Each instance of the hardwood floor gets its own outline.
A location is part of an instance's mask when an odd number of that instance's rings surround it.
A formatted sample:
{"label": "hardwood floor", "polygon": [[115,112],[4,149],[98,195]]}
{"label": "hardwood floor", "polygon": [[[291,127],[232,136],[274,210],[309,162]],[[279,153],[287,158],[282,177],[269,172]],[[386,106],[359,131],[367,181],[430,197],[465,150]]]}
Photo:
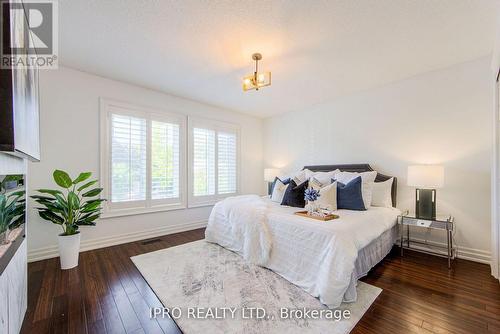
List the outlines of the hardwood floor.
{"label": "hardwood floor", "polygon": [[[168,333],[177,333],[178,329],[173,321],[166,319],[150,320],[149,307],[162,305],[128,257],[201,239],[204,235],[203,229],[196,230],[80,253],[80,267],[65,271],[60,270],[57,258],[30,263],[28,271],[28,310],[23,326],[22,333]],[[392,252],[362,280],[384,290],[351,333],[500,333],[500,284],[490,276],[489,266],[457,259],[452,270],[448,270],[445,259],[408,251],[402,259],[395,247]]]}

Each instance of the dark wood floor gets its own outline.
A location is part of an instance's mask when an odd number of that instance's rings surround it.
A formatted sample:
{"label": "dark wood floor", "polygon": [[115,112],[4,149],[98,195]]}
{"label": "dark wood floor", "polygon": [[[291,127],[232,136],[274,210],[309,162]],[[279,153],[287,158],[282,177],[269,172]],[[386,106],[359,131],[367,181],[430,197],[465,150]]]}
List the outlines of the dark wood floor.
{"label": "dark wood floor", "polygon": [[[163,333],[175,333],[178,329],[170,319],[150,320],[149,307],[162,305],[130,260],[131,256],[185,243],[203,238],[203,229],[202,229],[80,253],[80,267],[65,271],[59,269],[58,258],[29,263],[28,292],[28,309],[21,333]],[[448,270],[444,259],[408,251],[404,258],[400,257],[396,247],[391,254],[371,271],[363,280],[384,290],[355,328],[352,333],[500,333],[500,284],[490,276],[489,266],[457,259],[452,270]]]}

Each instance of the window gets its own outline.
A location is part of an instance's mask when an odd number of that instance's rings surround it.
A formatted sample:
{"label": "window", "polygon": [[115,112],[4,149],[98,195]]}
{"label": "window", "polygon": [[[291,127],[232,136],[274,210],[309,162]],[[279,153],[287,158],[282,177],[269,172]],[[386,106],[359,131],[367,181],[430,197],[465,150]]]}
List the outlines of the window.
{"label": "window", "polygon": [[180,194],[180,124],[152,121],[152,138],[151,143],[152,152],[151,156],[152,162],[152,166],[151,170],[152,174],[152,199],[156,200],[158,199],[179,198]]}
{"label": "window", "polygon": [[121,202],[146,200],[146,136],[146,119],[116,114],[111,114],[111,198],[111,202]]}
{"label": "window", "polygon": [[219,194],[233,194],[237,192],[237,137],[236,133],[223,132],[219,132],[217,137],[218,139],[218,190]]}
{"label": "window", "polygon": [[215,131],[207,129],[193,128],[192,142],[193,146],[193,192],[194,196],[202,196],[215,195]]}
{"label": "window", "polygon": [[101,116],[103,125],[101,131],[101,180],[105,193],[103,197],[108,199],[105,208],[104,216],[109,216],[166,210],[185,207],[186,203],[185,188],[185,116],[156,111],[104,99],[101,103]]}
{"label": "window", "polygon": [[189,146],[189,206],[211,205],[221,198],[237,194],[239,190],[238,183],[239,183],[238,160],[239,130],[237,126],[226,123],[189,117],[189,134],[188,138]]}

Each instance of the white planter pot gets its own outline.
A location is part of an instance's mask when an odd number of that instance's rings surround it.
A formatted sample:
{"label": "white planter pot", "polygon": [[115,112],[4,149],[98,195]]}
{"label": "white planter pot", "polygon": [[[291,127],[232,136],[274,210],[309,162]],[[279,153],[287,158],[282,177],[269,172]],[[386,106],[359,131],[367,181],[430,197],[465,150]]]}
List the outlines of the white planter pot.
{"label": "white planter pot", "polygon": [[78,262],[80,245],[80,233],[75,234],[67,236],[68,235],[59,235],[58,238],[59,251],[60,259],[61,269],[65,270],[66,269],[70,269],[78,266]]}

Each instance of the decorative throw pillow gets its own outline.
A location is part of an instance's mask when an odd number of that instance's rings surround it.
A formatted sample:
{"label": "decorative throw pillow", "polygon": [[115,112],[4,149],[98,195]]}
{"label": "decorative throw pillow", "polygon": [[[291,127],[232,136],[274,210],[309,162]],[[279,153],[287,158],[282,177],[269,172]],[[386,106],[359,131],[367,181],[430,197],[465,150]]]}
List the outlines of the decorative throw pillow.
{"label": "decorative throw pillow", "polygon": [[271,196],[272,194],[277,181],[279,181],[283,184],[286,185],[290,183],[291,179],[289,178],[284,178],[282,181],[280,178],[276,177],[275,178],[271,186]]}
{"label": "decorative throw pillow", "polygon": [[307,180],[302,183],[298,185],[292,179],[286,190],[282,201],[280,205],[285,205],[294,207],[298,207],[302,208],[305,207],[305,203],[304,194],[308,186],[308,182]]}
{"label": "decorative throw pillow", "polygon": [[299,172],[295,173],[292,177],[296,184],[301,184],[305,181],[309,180],[310,178],[314,173],[308,169],[304,169]]}
{"label": "decorative throw pillow", "polygon": [[338,210],[337,209],[337,184],[338,183],[334,182],[332,183],[327,185],[319,189],[319,191],[320,197],[314,202],[322,209],[326,209],[332,211]]}
{"label": "decorative throw pillow", "polygon": [[361,177],[362,181],[362,192],[364,205],[367,210],[371,206],[372,196],[372,192],[373,184],[375,180],[377,173],[376,171],[371,171],[369,172],[364,172],[360,173],[352,172],[340,172],[335,175],[335,179],[339,182],[346,184],[357,177]]}
{"label": "decorative throw pillow", "polygon": [[294,176],[292,179],[292,181],[296,184],[302,184],[304,182],[304,178],[303,180],[300,176]]}
{"label": "decorative throw pillow", "polygon": [[273,186],[271,196],[271,201],[279,203],[283,202],[282,201],[287,188],[290,182],[289,178],[287,183],[286,183],[278,178],[276,178],[273,184]]}
{"label": "decorative throw pillow", "polygon": [[321,184],[326,185],[331,183],[331,179],[335,179],[335,175],[341,171],[339,169],[335,169],[337,170],[326,172],[314,172],[311,178],[312,179],[313,178],[320,182]]}
{"label": "decorative throw pillow", "polygon": [[[319,191],[324,185],[314,177],[312,177],[309,181],[308,185],[310,189],[311,188]],[[327,183],[330,184],[330,182]]]}
{"label": "decorative throw pillow", "polygon": [[392,198],[391,194],[392,190],[392,186],[394,178],[391,178],[387,180],[382,182],[374,182],[373,186],[372,195],[372,206],[383,207],[392,207]]}
{"label": "decorative throw pillow", "polygon": [[361,211],[366,210],[363,199],[362,194],[362,177],[358,176],[345,185],[337,180],[337,209],[343,209],[356,210]]}

